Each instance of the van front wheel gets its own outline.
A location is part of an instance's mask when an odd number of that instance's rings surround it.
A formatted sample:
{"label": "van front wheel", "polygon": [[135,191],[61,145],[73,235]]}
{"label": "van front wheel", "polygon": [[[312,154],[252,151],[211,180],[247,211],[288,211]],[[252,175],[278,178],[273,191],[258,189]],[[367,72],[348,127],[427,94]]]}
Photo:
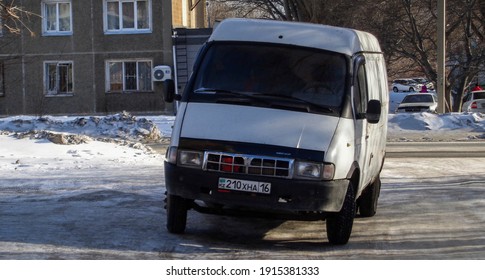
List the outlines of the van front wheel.
{"label": "van front wheel", "polygon": [[170,233],[179,234],[184,233],[186,226],[187,215],[188,205],[188,201],[181,197],[173,195],[167,194],[167,228]]}
{"label": "van front wheel", "polygon": [[328,216],[326,221],[327,237],[331,244],[342,245],[348,243],[352,230],[353,222],[355,215],[356,211],[356,207],[355,196],[352,183],[349,182],[348,188],[342,209],[337,213],[333,213]]}

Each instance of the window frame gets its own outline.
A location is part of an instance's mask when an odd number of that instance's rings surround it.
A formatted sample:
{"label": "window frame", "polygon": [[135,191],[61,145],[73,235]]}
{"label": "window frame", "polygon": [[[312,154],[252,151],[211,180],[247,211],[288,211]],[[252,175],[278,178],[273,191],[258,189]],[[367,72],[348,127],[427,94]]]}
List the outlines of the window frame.
{"label": "window frame", "polygon": [[[44,73],[44,94],[46,97],[61,96],[70,96],[74,95],[75,85],[74,78],[75,77],[74,72],[74,61],[68,61],[62,60],[64,61],[44,61],[43,65]],[[60,85],[60,81],[62,80],[59,75],[60,75],[59,66],[62,65],[70,65],[70,79],[68,79],[68,91],[59,91]],[[55,84],[56,90],[50,90],[50,86],[51,78],[49,69],[49,65],[53,65],[56,64],[56,71]],[[69,80],[71,85],[69,89]]]}
{"label": "window frame", "polygon": [[[140,34],[151,33],[153,24],[152,21],[152,0],[103,0],[103,26],[105,34]],[[123,15],[123,3],[133,3],[133,22],[134,26],[125,28],[123,26],[123,17],[119,15]],[[108,3],[118,3],[118,28],[110,29],[109,27]],[[137,11],[139,2],[146,2],[147,6],[147,20],[148,28],[139,28],[138,25],[139,21]]]}
{"label": "window frame", "polygon": [[[105,65],[105,93],[141,93],[154,92],[154,82],[152,77],[153,59],[139,58],[137,59],[116,59],[106,60]],[[110,65],[114,63],[121,63],[121,89],[112,89]],[[135,77],[136,89],[127,89],[127,84],[126,63],[136,63],[136,75]],[[140,63],[147,63],[149,64],[147,76],[150,79],[148,84],[150,89],[140,89]]]}
{"label": "window frame", "polygon": [[[43,0],[41,5],[42,25],[42,34],[45,36],[69,36],[73,34],[73,21],[72,4],[72,0]],[[69,4],[69,30],[65,31],[59,30],[60,24],[60,11],[59,4]],[[47,25],[48,21],[47,12],[47,7],[51,4],[55,4],[56,10],[55,18],[56,22],[56,30],[48,30]]]}
{"label": "window frame", "polygon": [[365,56],[358,56],[354,61],[354,80],[353,82],[354,88],[352,104],[354,113],[356,119],[365,119],[366,112],[369,99],[368,93],[367,76],[367,68],[365,64]]}

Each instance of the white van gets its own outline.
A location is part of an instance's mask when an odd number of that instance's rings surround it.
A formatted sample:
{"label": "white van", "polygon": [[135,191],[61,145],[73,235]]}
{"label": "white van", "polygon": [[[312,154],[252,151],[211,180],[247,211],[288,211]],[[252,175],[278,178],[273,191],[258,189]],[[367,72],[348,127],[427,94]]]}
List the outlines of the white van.
{"label": "white van", "polygon": [[167,192],[167,228],[170,233],[184,233],[186,226],[187,210],[192,209],[207,213],[228,214],[239,212],[286,214],[294,218],[326,220],[327,236],[331,244],[345,244],[349,240],[355,214],[359,211],[361,216],[368,217],[375,215],[380,188],[380,172],[384,163],[387,127],[388,94],[385,62],[377,39],[371,34],[354,30],[313,24],[250,19],[229,19],[220,23],[200,52],[191,77],[182,96],[174,96],[173,90],[167,90],[165,98],[167,102],[179,100],[179,107],[165,164],[165,176]]}

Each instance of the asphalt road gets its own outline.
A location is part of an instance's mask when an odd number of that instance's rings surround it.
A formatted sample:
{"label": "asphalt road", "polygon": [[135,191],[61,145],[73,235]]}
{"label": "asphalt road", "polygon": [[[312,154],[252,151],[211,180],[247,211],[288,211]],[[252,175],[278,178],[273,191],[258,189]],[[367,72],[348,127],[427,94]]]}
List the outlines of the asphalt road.
{"label": "asphalt road", "polygon": [[[485,157],[485,141],[479,141],[475,142],[471,141],[463,141],[459,142],[388,142],[386,149],[386,158],[421,158],[425,157],[429,158],[433,157],[444,158],[479,157]],[[149,146],[156,151],[164,155],[168,144],[168,140],[164,143],[160,143],[150,144]]]}
{"label": "asphalt road", "polygon": [[485,141],[477,142],[464,141],[462,142],[388,142],[386,149],[386,157],[389,158],[456,158],[479,157],[485,157]]}
{"label": "asphalt road", "polygon": [[[136,166],[114,166],[94,171],[73,170],[65,174],[55,170],[49,175],[26,177],[13,188],[8,188],[10,181],[0,179],[0,184],[4,187],[0,193],[0,259],[159,259],[163,260],[184,259],[248,259],[252,260],[265,259],[485,259],[485,174],[482,167],[484,159],[478,157],[437,159],[420,157],[395,158],[391,156],[387,159],[381,175],[382,186],[377,215],[371,218],[356,217],[349,243],[343,246],[331,246],[326,239],[325,221],[300,221],[246,217],[213,216],[189,211],[186,235],[170,235],[165,228],[166,218],[163,202],[165,188],[162,166],[141,169]],[[73,192],[66,192],[65,186],[81,186]],[[57,188],[52,188],[52,179],[63,183]],[[124,176],[112,176],[112,168]]]}

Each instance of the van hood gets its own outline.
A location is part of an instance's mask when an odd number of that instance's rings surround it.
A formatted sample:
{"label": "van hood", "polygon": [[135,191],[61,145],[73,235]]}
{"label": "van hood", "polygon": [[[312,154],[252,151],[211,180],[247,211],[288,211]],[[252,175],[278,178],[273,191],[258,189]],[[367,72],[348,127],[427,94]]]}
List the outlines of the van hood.
{"label": "van hood", "polygon": [[321,151],[327,151],[339,121],[339,117],[276,109],[235,105],[202,103],[188,103],[185,112],[180,136],[186,138],[227,141],[262,144]]}

